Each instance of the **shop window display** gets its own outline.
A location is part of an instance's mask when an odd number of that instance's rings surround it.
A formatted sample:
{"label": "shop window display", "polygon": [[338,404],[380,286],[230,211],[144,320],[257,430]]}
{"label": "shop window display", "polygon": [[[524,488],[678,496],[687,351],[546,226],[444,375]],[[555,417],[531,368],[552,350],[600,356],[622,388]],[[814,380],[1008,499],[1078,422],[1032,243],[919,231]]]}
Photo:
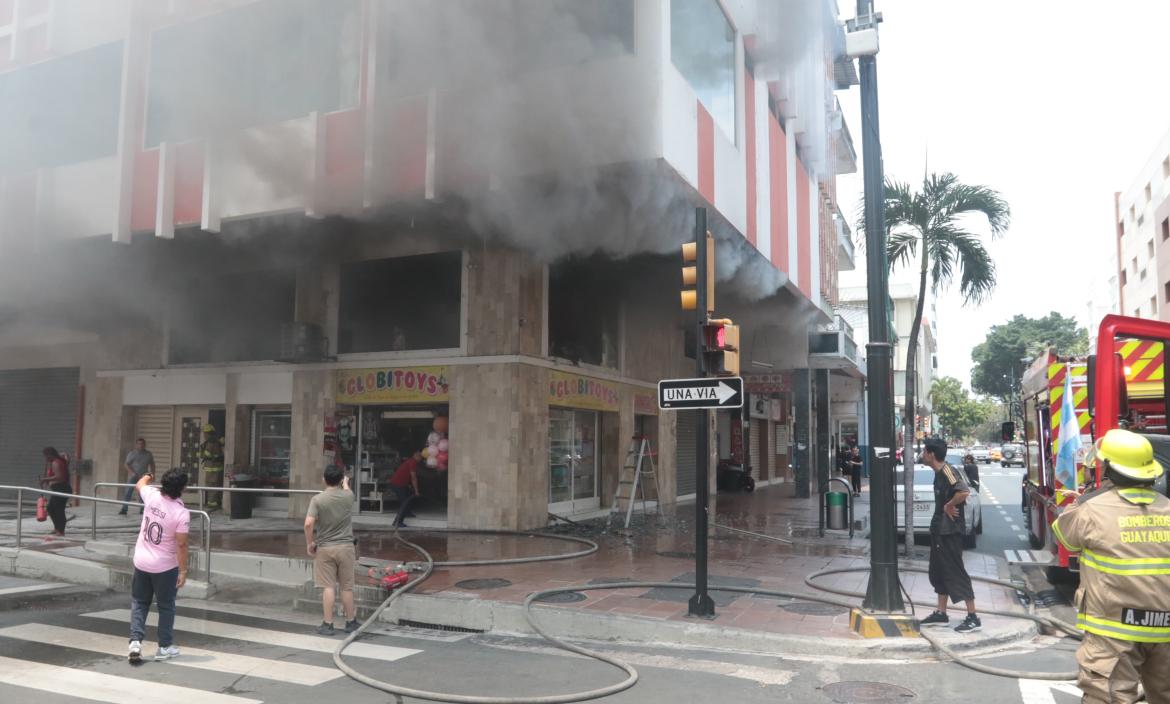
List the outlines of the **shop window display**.
{"label": "shop window display", "polygon": [[253,466],[262,486],[287,487],[289,482],[291,439],[291,415],[289,411],[257,411],[254,415],[254,434],[255,439]]}

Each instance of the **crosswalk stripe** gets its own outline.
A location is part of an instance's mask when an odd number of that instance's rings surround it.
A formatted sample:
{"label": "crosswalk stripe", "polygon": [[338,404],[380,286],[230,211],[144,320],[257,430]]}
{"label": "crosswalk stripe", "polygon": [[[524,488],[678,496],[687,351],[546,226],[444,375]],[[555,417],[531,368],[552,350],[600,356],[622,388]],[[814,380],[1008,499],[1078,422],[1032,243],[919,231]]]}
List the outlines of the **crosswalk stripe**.
{"label": "crosswalk stripe", "polygon": [[95,672],[0,656],[0,683],[112,704],[122,704],[133,701],[156,701],[171,704],[263,704],[260,700],[250,699],[191,688]]}
{"label": "crosswalk stripe", "polygon": [[[336,669],[234,654],[224,654],[213,651],[183,646],[179,658],[165,661],[169,664],[187,667],[288,682],[301,685],[314,686],[342,677],[342,673]],[[127,650],[128,638],[44,624],[23,624],[0,629],[0,636],[34,642],[46,643],[104,654],[125,657]]]}
{"label": "crosswalk stripe", "polygon": [[41,591],[49,591],[74,586],[70,584],[60,583],[44,583],[42,584],[27,585],[4,588],[0,588],[0,596],[4,596],[14,594]]}
{"label": "crosswalk stripe", "polygon": [[[178,615],[175,620],[175,628],[182,631],[328,654],[332,654],[340,643],[339,639],[313,635],[292,633],[192,618]],[[346,648],[345,655],[387,661],[395,661],[423,651],[413,649],[357,642]],[[130,613],[128,609],[114,609],[105,611],[89,613],[84,616],[129,623]],[[157,613],[151,612],[148,618],[149,625],[157,626]]]}

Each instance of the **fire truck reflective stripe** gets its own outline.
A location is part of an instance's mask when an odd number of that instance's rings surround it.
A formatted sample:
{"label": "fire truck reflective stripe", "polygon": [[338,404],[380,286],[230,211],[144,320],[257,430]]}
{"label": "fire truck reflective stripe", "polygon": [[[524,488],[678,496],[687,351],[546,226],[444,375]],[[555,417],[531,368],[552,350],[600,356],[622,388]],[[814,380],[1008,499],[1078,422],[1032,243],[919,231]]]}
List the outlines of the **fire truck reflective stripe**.
{"label": "fire truck reflective stripe", "polygon": [[1098,635],[1133,642],[1170,643],[1170,627],[1149,627],[1123,624],[1119,621],[1083,614],[1078,614],[1077,625],[1079,629]]}
{"label": "fire truck reflective stripe", "polygon": [[1073,545],[1066,539],[1059,527],[1059,520],[1053,522],[1052,527],[1054,535],[1057,539],[1065,548],[1071,552],[1080,552],[1082,547]]}
{"label": "fire truck reflective stripe", "polygon": [[1080,562],[1081,566],[1105,573],[1122,576],[1155,576],[1170,575],[1170,559],[1153,559],[1139,558],[1129,559],[1107,558],[1086,549],[1082,552]]}
{"label": "fire truck reflective stripe", "polygon": [[1151,490],[1132,488],[1119,489],[1118,493],[1132,503],[1139,504],[1151,504],[1159,494]]}

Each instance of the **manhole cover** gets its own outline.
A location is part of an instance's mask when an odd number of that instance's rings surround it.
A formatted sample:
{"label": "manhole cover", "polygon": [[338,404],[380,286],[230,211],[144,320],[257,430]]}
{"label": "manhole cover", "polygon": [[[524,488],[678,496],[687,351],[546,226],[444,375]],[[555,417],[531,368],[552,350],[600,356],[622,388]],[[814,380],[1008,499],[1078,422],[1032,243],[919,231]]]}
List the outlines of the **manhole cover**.
{"label": "manhole cover", "polygon": [[780,607],[791,612],[807,615],[828,616],[837,615],[849,612],[849,609],[837,605],[814,602],[801,601],[797,601]]}
{"label": "manhole cover", "polygon": [[480,579],[470,579],[457,582],[455,586],[462,589],[471,590],[484,590],[501,588],[511,586],[512,582],[508,580],[500,578],[484,578]]}
{"label": "manhole cover", "polygon": [[835,702],[846,704],[858,704],[868,702],[905,702],[916,698],[916,694],[912,691],[903,687],[884,683],[867,681],[845,681],[831,684],[824,686],[822,691]]}
{"label": "manhole cover", "polygon": [[694,552],[680,551],[659,551],[657,554],[664,557],[680,559],[695,559],[696,556]]}
{"label": "manhole cover", "polygon": [[568,592],[561,592],[545,595],[535,600],[542,603],[573,603],[586,600],[587,596],[580,592],[570,591]]}

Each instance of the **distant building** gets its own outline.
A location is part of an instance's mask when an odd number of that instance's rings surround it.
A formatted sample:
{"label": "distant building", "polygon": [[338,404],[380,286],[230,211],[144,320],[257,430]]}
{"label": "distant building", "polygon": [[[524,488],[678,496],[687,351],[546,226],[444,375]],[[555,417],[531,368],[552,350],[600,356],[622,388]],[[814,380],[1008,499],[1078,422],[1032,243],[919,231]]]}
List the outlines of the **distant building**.
{"label": "distant building", "polygon": [[1124,191],[1115,194],[1117,302],[1119,311],[1124,315],[1170,321],[1170,131],[1158,144],[1130,186]]}

